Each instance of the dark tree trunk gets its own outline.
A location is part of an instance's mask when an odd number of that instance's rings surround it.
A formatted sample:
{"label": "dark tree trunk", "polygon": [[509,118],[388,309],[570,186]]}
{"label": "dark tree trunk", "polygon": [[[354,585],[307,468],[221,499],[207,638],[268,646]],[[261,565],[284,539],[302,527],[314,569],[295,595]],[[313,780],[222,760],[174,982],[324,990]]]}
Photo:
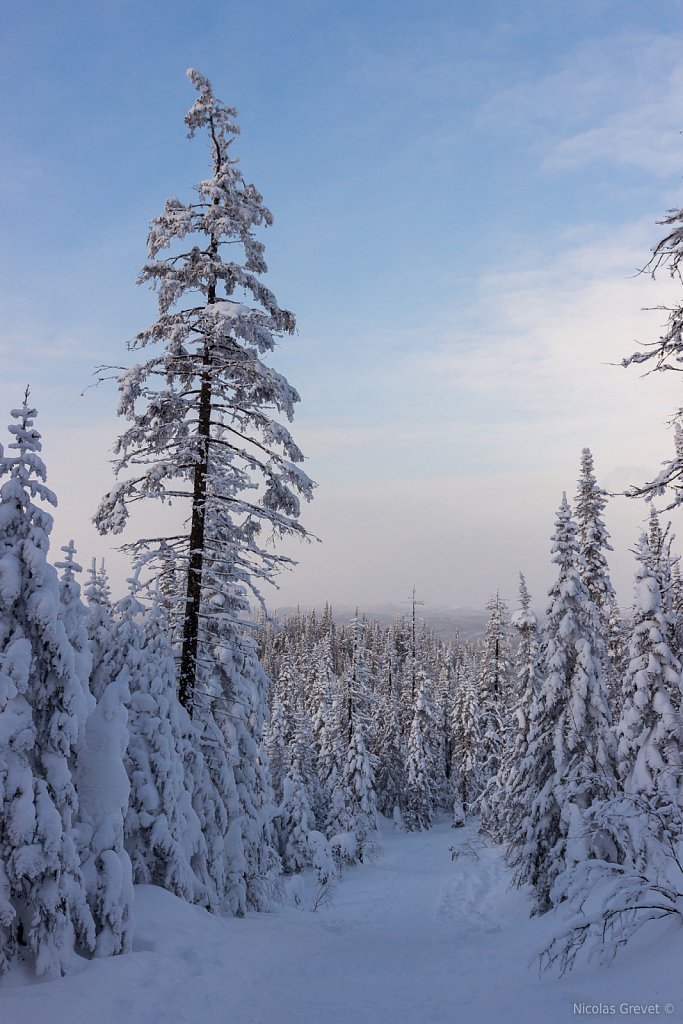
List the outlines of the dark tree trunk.
{"label": "dark tree trunk", "polygon": [[206,341],[203,356],[203,371],[199,403],[198,432],[200,439],[200,458],[195,468],[186,595],[183,629],[183,639],[178,696],[181,704],[192,714],[199,643],[199,618],[202,592],[208,464],[209,452],[212,389],[210,371],[211,355],[209,345]]}
{"label": "dark tree trunk", "polygon": [[[210,450],[212,399],[212,366],[213,354],[209,339],[205,337],[202,358],[202,367],[197,430],[199,441],[199,460],[195,468],[192,507],[192,516],[189,543],[189,556],[178,698],[180,702],[192,715],[199,649],[200,613],[202,593],[202,577],[204,561],[207,482]],[[218,175],[221,165],[220,147],[211,121],[211,134],[214,147],[214,175]],[[217,298],[216,281],[214,277],[209,283],[207,294],[207,305],[214,304]],[[217,237],[212,234],[209,250],[212,257],[217,257],[219,245]],[[218,205],[219,201],[215,196],[213,206]]]}

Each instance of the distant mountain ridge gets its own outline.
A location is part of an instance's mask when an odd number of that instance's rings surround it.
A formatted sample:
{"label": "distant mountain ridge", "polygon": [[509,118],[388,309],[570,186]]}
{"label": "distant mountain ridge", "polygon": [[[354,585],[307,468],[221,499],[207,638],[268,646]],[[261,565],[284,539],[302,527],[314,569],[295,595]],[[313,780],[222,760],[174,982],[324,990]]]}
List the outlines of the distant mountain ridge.
{"label": "distant mountain ridge", "polygon": [[[482,636],[488,619],[488,613],[484,610],[462,607],[453,608],[424,605],[419,605],[417,609],[418,619],[425,622],[434,629],[438,636],[445,640],[452,639],[457,631],[462,640],[474,640]],[[384,604],[364,606],[359,605],[357,609],[359,615],[378,621],[384,627],[390,625],[399,617],[409,618],[411,611],[410,602],[402,604],[388,603]],[[340,623],[349,621],[356,613],[356,607],[331,605],[334,621]],[[290,606],[271,609],[273,618],[282,619],[296,612],[297,606]],[[301,614],[315,610],[318,616],[322,611],[322,607],[298,605]]]}

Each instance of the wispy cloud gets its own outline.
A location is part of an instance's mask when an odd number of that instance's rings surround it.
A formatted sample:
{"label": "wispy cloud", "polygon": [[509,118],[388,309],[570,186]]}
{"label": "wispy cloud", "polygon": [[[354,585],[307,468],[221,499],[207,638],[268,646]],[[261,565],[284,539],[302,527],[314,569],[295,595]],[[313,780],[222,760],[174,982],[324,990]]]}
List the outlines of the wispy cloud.
{"label": "wispy cloud", "polygon": [[638,167],[658,176],[666,176],[680,171],[683,160],[683,142],[679,134],[683,128],[683,43],[679,37],[615,32],[608,38],[590,40],[569,54],[553,71],[502,89],[483,104],[479,116],[480,126],[521,134],[538,154],[540,166],[548,170],[571,169],[599,160]]}

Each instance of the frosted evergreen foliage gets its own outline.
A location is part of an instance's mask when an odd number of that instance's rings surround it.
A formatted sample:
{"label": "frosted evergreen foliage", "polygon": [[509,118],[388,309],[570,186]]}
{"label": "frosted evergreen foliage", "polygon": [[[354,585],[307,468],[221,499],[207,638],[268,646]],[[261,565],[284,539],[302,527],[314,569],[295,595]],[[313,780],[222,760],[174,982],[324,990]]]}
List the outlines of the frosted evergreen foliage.
{"label": "frosted evergreen foliage", "polygon": [[666,638],[670,647],[675,651],[677,639],[677,626],[673,602],[674,598],[673,572],[678,560],[672,553],[671,549],[674,538],[671,532],[671,522],[663,530],[656,509],[650,509],[648,539],[648,547],[644,553],[648,560],[650,572],[657,582],[661,600],[661,610],[666,626]]}
{"label": "frosted evergreen foliage", "polygon": [[34,502],[56,505],[56,498],[46,485],[46,470],[40,455],[41,437],[34,425],[36,410],[28,405],[28,390],[22,407],[12,411],[10,454],[0,450],[0,555],[0,829],[0,972],[21,954],[33,957],[37,974],[60,975],[69,964],[76,940],[87,950],[94,944],[94,931],[81,875],[74,831],[79,809],[71,768],[87,710],[86,694],[75,668],[75,657],[61,615],[58,573],[46,562],[53,517]]}
{"label": "frosted evergreen foliage", "polygon": [[409,830],[420,830],[428,828],[431,824],[436,802],[435,760],[434,741],[435,712],[431,697],[431,689],[426,674],[422,670],[418,674],[416,704],[408,740],[408,749],[406,767],[406,792],[403,809],[403,821]]}
{"label": "frosted evergreen foliage", "polygon": [[454,824],[464,824],[465,816],[472,812],[474,805],[481,794],[484,782],[481,767],[480,749],[481,739],[481,718],[476,686],[472,678],[471,668],[467,668],[457,683],[454,693],[451,717],[452,739],[452,756],[451,773],[453,801]]}
{"label": "frosted evergreen foliage", "polygon": [[291,752],[294,741],[296,722],[295,710],[300,700],[300,681],[294,667],[294,662],[288,645],[283,652],[280,662],[280,669],[272,692],[270,715],[266,728],[266,749],[269,762],[271,782],[276,802],[281,802],[283,795],[283,783],[291,762]]}
{"label": "frosted evergreen foliage", "polygon": [[207,848],[200,821],[192,802],[191,780],[184,763],[194,756],[193,747],[199,743],[186,711],[178,702],[176,694],[176,671],[168,633],[168,623],[160,606],[157,602],[143,617],[140,669],[131,685],[131,694],[128,724],[130,736],[125,762],[131,786],[129,805],[125,820],[125,840],[132,864],[134,881],[162,886],[185,900],[213,908],[216,900],[207,865]]}
{"label": "frosted evergreen foliage", "polygon": [[481,741],[480,756],[482,760],[482,771],[486,780],[493,778],[498,772],[503,754],[507,717],[510,701],[510,685],[512,668],[509,629],[509,616],[506,603],[497,592],[486,605],[490,613],[484,636],[478,683],[481,707]]}
{"label": "frosted evergreen foliage", "polygon": [[109,659],[113,644],[113,612],[108,578],[103,560],[98,569],[94,558],[89,571],[89,580],[84,591],[87,603],[87,613],[85,624],[88,636],[92,663],[91,669],[90,688],[95,699],[99,699],[104,688],[111,679]]}
{"label": "frosted evergreen foliage", "polygon": [[595,652],[600,657],[602,674],[608,693],[612,696],[620,684],[616,666],[610,658],[610,641],[616,598],[609,574],[606,553],[613,551],[603,516],[607,501],[606,491],[599,487],[595,475],[593,458],[589,448],[583,448],[581,456],[581,469],[575,503],[575,515],[580,556],[579,567],[580,574],[597,612],[599,629],[592,641]]}
{"label": "frosted evergreen foliage", "polygon": [[218,911],[225,908],[228,889],[226,837],[228,830],[227,796],[233,785],[233,774],[226,755],[225,740],[220,729],[209,710],[200,710],[192,722],[185,712],[187,744],[185,754],[185,766],[189,790],[192,795],[192,805],[199,821],[201,832],[206,845],[206,858],[200,861],[195,858],[193,868],[198,878],[203,881],[209,909]]}
{"label": "frosted evergreen foliage", "polygon": [[345,833],[352,837],[351,845],[346,847],[346,857],[352,861],[366,858],[373,855],[377,848],[379,836],[373,766],[366,745],[361,721],[358,717],[352,721],[352,731],[342,774],[333,795],[332,812],[334,817],[333,828],[334,833]]}
{"label": "frosted evergreen foliage", "polygon": [[342,746],[341,711],[341,693],[339,681],[333,669],[331,642],[328,634],[321,642],[321,646],[318,652],[318,704],[314,712],[313,733],[317,751],[317,767],[321,798],[324,804],[328,805],[341,772],[345,752]]}
{"label": "frosted evergreen foliage", "polygon": [[319,884],[323,888],[331,883],[337,874],[331,848],[324,834],[316,829],[315,815],[308,786],[302,771],[302,747],[297,743],[294,748],[290,764],[283,781],[283,797],[279,812],[279,824],[280,852],[283,869],[287,872],[297,872],[308,866],[315,867]]}
{"label": "frosted evergreen foliage", "polygon": [[63,559],[54,563],[55,568],[62,571],[60,579],[60,613],[69,642],[74,652],[74,667],[83,690],[86,713],[82,721],[84,727],[85,719],[95,705],[90,689],[90,681],[93,659],[87,624],[88,612],[81,598],[81,588],[77,576],[84,570],[74,559],[76,552],[73,539],[60,549],[64,554]]}
{"label": "frosted evergreen foliage", "polygon": [[405,765],[406,759],[401,736],[399,695],[391,690],[378,701],[377,755],[376,786],[378,809],[388,817],[402,819],[402,806],[407,783]]}
{"label": "frosted evergreen foliage", "polygon": [[140,689],[145,671],[144,607],[138,599],[139,584],[136,577],[129,580],[130,592],[113,607],[109,603],[107,575],[93,566],[87,594],[90,604],[88,626],[94,638],[93,649],[97,660],[93,664],[92,687],[98,703],[87,723],[84,749],[79,759],[79,792],[82,804],[81,839],[83,847],[84,871],[89,898],[98,929],[97,955],[107,955],[130,950],[133,931],[133,869],[125,841],[125,821],[128,814],[131,788],[127,765],[129,711],[133,693]]}
{"label": "frosted evergreen foliage", "polygon": [[313,730],[306,704],[301,693],[299,700],[299,706],[295,715],[293,743],[291,757],[299,763],[302,780],[305,786],[315,822],[320,823],[324,821],[325,813],[322,789],[319,781],[317,759],[317,751],[314,741]]}
{"label": "frosted evergreen foliage", "polygon": [[672,563],[670,592],[671,600],[671,611],[673,619],[674,645],[674,653],[680,659],[683,655],[683,578],[681,574],[680,557]]}
{"label": "frosted evergreen foliage", "polygon": [[629,661],[629,628],[621,613],[615,599],[610,608],[607,638],[607,648],[608,662],[611,667],[610,675],[606,681],[613,719],[618,718],[621,710],[623,695],[623,681]]}
{"label": "frosted evergreen foliage", "polygon": [[249,591],[260,602],[260,582],[272,580],[279,567],[291,560],[277,553],[262,536],[306,535],[298,520],[301,497],[311,498],[313,484],[298,465],[304,457],[286,427],[273,415],[290,420],[299,397],[294,388],[262,359],[274,349],[276,336],[294,333],[295,321],[259,279],[266,271],[263,243],[253,235],[256,228],[271,224],[272,218],[256,188],[245,181],[231,146],[239,130],[235,122],[236,111],[215,98],[209,81],[193,69],[187,73],[199,96],[186,118],[189,136],[207,131],[213,160],[212,175],[199,183],[193,202],[168,199],[163,213],[152,221],[148,238],[149,258],[138,278],[158,291],[159,318],[134,338],[131,349],[152,350],[148,358],[118,375],[119,412],[130,424],[115,444],[117,484],[103,500],[94,519],[101,532],[122,532],[132,504],[149,499],[167,502],[189,501],[192,510],[188,535],[138,540],[129,545],[135,552],[155,553],[166,563],[172,552],[175,576],[186,583],[180,687],[181,702],[190,707],[207,631],[216,612],[217,581]]}
{"label": "frosted evergreen foliage", "polygon": [[591,646],[591,638],[597,630],[597,612],[578,571],[578,549],[576,528],[565,496],[557,517],[552,558],[558,568],[558,579],[551,589],[545,631],[545,659],[547,675],[540,690],[525,761],[522,769],[531,804],[519,837],[512,841],[511,858],[517,867],[517,882],[529,882],[535,890],[535,910],[542,913],[563,897],[552,890],[559,875],[572,863],[582,862],[592,856],[606,857],[599,835],[591,834],[585,823],[585,810],[593,803],[611,796],[614,786],[614,753],[611,741],[610,717],[600,671],[600,662]]}
{"label": "frosted evergreen foliage", "polygon": [[434,771],[433,778],[435,805],[441,808],[449,807],[452,801],[450,772],[452,755],[452,742],[450,732],[450,712],[452,703],[454,675],[452,655],[440,650],[435,660],[436,681],[433,692],[434,712],[433,737],[433,755]]}
{"label": "frosted evergreen foliage", "polygon": [[280,832],[282,839],[281,857],[283,869],[287,872],[297,872],[310,865],[312,853],[310,843],[310,833],[315,830],[315,822],[306,786],[302,778],[298,761],[295,759],[283,781],[283,798],[280,810],[281,825]]}
{"label": "frosted evergreen foliage", "polygon": [[616,729],[618,744],[618,771],[623,789],[611,798],[593,803],[586,818],[586,826],[592,833],[609,836],[618,854],[608,860],[590,860],[572,865],[557,879],[556,888],[572,901],[577,911],[566,928],[555,936],[543,953],[543,965],[564,971],[572,967],[579,952],[586,947],[590,955],[606,963],[646,924],[668,916],[682,920],[683,872],[683,817],[681,806],[683,771],[681,720],[681,667],[667,643],[669,619],[661,589],[661,532],[653,529],[640,537],[636,552],[638,566],[635,584],[631,638],[621,714]]}
{"label": "frosted evergreen foliage", "polygon": [[596,804],[589,815],[588,827],[616,836],[621,855],[618,860],[589,860],[576,864],[559,881],[574,912],[567,918],[540,955],[540,967],[564,973],[573,967],[578,955],[585,950],[589,958],[603,965],[610,964],[618,952],[647,924],[669,918],[683,923],[683,860],[680,855],[683,844],[683,817],[679,804],[665,803],[658,798],[621,794],[610,800]]}
{"label": "frosted evergreen foliage", "polygon": [[204,709],[201,714],[210,718],[218,727],[216,757],[208,762],[219,767],[217,787],[225,804],[229,828],[226,838],[227,909],[242,916],[248,909],[267,910],[278,897],[277,876],[280,868],[272,822],[275,812],[274,798],[270,778],[264,728],[268,714],[267,702],[269,681],[258,659],[252,640],[246,631],[235,625],[236,614],[243,608],[244,592],[241,587],[223,585],[219,592],[217,578],[212,579],[214,616],[211,624],[207,626],[200,677],[200,688]]}
{"label": "frosted evergreen foliage", "polygon": [[579,549],[582,557],[580,563],[580,575],[599,614],[603,633],[607,633],[610,611],[615,597],[605,553],[613,550],[609,542],[609,535],[604,522],[603,513],[607,503],[606,491],[599,487],[595,475],[593,458],[589,448],[583,448],[581,456],[581,472],[574,506]]}
{"label": "frosted evergreen foliage", "polygon": [[667,642],[669,624],[657,576],[653,571],[653,556],[647,535],[642,534],[637,549],[638,569],[635,586],[631,640],[629,646],[629,663],[624,681],[624,697],[622,710],[616,729],[618,744],[618,769],[626,792],[650,796],[667,791],[674,800],[678,800],[683,780],[683,736],[680,717],[682,690],[680,664],[671,651]]}
{"label": "frosted evergreen foliage", "polygon": [[351,621],[350,648],[350,664],[341,684],[346,698],[346,725],[349,742],[356,724],[363,734],[363,742],[368,745],[371,740],[371,734],[374,730],[374,723],[371,711],[375,681],[369,663],[367,641],[367,622],[357,614]]}
{"label": "frosted evergreen foliage", "polygon": [[274,794],[277,801],[281,801],[283,796],[283,784],[287,771],[289,760],[288,748],[293,734],[292,723],[286,713],[286,707],[281,698],[280,694],[277,689],[273,697],[270,720],[267,727],[266,742]]}
{"label": "frosted evergreen foliage", "polygon": [[87,720],[84,743],[78,757],[78,789],[80,804],[79,836],[84,880],[97,931],[95,955],[104,956],[131,951],[133,936],[133,886],[131,862],[124,845],[124,820],[128,806],[130,786],[124,763],[128,741],[127,706],[130,700],[130,672],[125,664],[104,688],[94,709]]}
{"label": "frosted evergreen foliage", "polygon": [[531,599],[524,576],[520,572],[519,605],[511,617],[511,624],[518,634],[519,640],[515,655],[515,675],[510,732],[493,802],[490,827],[496,838],[502,841],[511,840],[517,835],[528,809],[528,787],[525,777],[525,761],[533,728],[533,720],[537,710],[536,704],[543,680],[543,666],[537,617],[531,608]]}

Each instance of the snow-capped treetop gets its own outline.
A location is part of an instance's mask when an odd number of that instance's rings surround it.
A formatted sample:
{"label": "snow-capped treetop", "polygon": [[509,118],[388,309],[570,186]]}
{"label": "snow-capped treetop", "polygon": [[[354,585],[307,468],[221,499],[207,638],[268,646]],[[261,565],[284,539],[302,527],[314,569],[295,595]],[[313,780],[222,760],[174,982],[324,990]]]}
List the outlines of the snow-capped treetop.
{"label": "snow-capped treetop", "polygon": [[482,658],[480,671],[479,684],[482,694],[499,698],[505,703],[507,687],[510,679],[511,659],[508,605],[497,591],[490,599],[486,606],[490,613],[484,634]]}
{"label": "snow-capped treetop", "polygon": [[[22,407],[11,411],[11,415],[17,422],[10,425],[8,429],[15,439],[7,447],[18,452],[17,456],[7,456],[0,444],[0,476],[9,475],[0,492],[0,536],[5,546],[12,546],[17,536],[13,531],[20,530],[24,536],[29,531],[29,522],[33,531],[34,543],[43,550],[47,550],[48,538],[53,526],[52,515],[32,503],[35,498],[56,507],[57,497],[46,484],[46,467],[39,453],[42,449],[41,436],[33,424],[37,413],[36,409],[28,405],[29,392],[27,388]],[[24,513],[17,518],[19,508]]]}
{"label": "snow-capped treetop", "polygon": [[520,583],[519,586],[519,606],[512,614],[510,621],[512,627],[521,632],[527,629],[535,629],[538,625],[538,620],[536,615],[531,609],[531,598],[524,575],[520,571],[519,576]]}
{"label": "snow-capped treetop", "polygon": [[93,662],[93,657],[87,627],[88,611],[81,599],[81,588],[76,576],[83,569],[75,560],[76,551],[73,539],[61,548],[65,558],[54,563],[56,568],[62,570],[60,581],[60,615],[64,625],[67,637],[73,649],[75,670],[82,686],[87,713],[89,715],[94,705],[94,699],[89,687]]}
{"label": "snow-capped treetop", "polygon": [[84,568],[75,561],[76,548],[72,538],[67,545],[62,546],[60,550],[64,553],[64,559],[54,562],[55,568],[63,570],[62,581],[65,585],[71,586],[75,581],[75,574],[82,572]]}
{"label": "snow-capped treetop", "polygon": [[89,581],[85,588],[85,595],[87,600],[90,605],[100,606],[104,607],[111,608],[111,592],[108,579],[108,575],[106,571],[104,559],[101,560],[99,569],[97,568],[96,559],[93,558],[88,572],[89,576]]}
{"label": "snow-capped treetop", "polygon": [[581,575],[590,595],[606,625],[610,607],[615,597],[604,552],[613,550],[609,542],[609,535],[603,519],[603,513],[607,503],[606,491],[599,487],[596,480],[592,454],[588,448],[583,448],[581,458],[581,471],[575,503],[575,513],[578,529],[578,537],[582,560],[580,564]]}

